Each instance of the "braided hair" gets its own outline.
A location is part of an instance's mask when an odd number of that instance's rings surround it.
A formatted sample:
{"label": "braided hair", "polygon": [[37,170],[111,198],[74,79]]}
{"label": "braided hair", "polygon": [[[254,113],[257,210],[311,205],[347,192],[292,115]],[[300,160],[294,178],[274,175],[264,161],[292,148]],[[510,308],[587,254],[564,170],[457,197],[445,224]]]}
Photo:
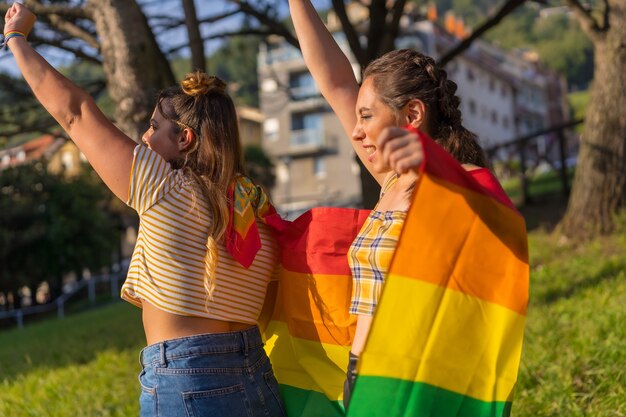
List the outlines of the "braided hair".
{"label": "braided hair", "polygon": [[484,152],[478,143],[476,135],[465,128],[462,123],[462,115],[459,108],[460,100],[456,94],[457,86],[455,82],[448,79],[446,71],[437,65],[432,58],[410,49],[402,49],[390,52],[371,62],[364,71],[363,79],[372,78],[375,89],[381,100],[392,109],[399,111],[412,99],[418,99],[424,103],[428,113],[426,119],[427,123],[426,127],[432,138],[454,157],[460,163],[486,167],[487,163]]}

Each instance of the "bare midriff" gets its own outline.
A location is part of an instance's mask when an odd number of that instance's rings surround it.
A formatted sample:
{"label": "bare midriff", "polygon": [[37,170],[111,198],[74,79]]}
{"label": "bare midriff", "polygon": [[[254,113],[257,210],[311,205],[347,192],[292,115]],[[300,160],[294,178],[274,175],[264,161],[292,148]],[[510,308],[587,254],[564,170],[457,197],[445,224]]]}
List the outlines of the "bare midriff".
{"label": "bare midriff", "polygon": [[244,330],[253,326],[253,324],[247,323],[232,322],[215,319],[185,316],[169,313],[159,309],[148,302],[144,300],[142,303],[142,317],[147,343],[149,345],[167,340],[202,334],[220,333]]}

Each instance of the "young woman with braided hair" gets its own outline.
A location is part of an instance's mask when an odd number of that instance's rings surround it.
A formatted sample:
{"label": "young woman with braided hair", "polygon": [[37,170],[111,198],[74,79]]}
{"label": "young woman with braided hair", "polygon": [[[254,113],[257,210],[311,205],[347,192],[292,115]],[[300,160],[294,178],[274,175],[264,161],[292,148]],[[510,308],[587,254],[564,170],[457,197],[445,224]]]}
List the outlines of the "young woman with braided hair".
{"label": "young woman with braided hair", "polygon": [[269,360],[265,353],[257,324],[267,288],[278,260],[278,249],[265,223],[279,221],[263,193],[243,173],[237,118],[233,102],[226,92],[226,83],[200,72],[189,74],[181,84],[164,90],[159,96],[148,129],[141,139],[146,146],[138,146],[103,115],[90,96],[56,71],[25,40],[36,19],[22,4],[14,3],[5,16],[5,39],[24,77],[38,99],[70,136],[111,191],[137,211],[141,220],[138,238],[122,293],[124,299],[142,308],[142,318],[148,346],[141,353],[141,416],[181,417],[213,415],[228,416],[284,416],[284,410]]}
{"label": "young woman with braided hair", "polygon": [[290,12],[306,64],[324,97],[337,115],[359,158],[381,186],[382,190],[379,202],[366,221],[350,249],[349,258],[353,279],[350,313],[357,315],[357,324],[344,391],[344,405],[347,406],[356,374],[356,363],[365,343],[386,274],[408,209],[418,170],[423,158],[421,144],[416,134],[404,129],[405,126],[426,133],[447,151],[482,183],[501,189],[497,181],[486,168],[486,159],[475,135],[463,127],[456,84],[447,78],[446,71],[437,66],[433,59],[413,50],[404,49],[390,52],[370,63],[364,71],[362,85],[358,84],[350,63],[321,20],[309,0],[289,0]]}

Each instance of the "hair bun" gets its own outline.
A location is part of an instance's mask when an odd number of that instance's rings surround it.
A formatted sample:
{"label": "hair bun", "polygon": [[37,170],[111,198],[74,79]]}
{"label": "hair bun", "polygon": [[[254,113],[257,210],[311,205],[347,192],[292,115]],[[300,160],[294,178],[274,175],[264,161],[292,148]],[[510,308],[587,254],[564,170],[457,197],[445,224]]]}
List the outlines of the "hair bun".
{"label": "hair bun", "polygon": [[180,84],[185,93],[191,96],[200,96],[213,93],[223,94],[226,90],[227,84],[217,77],[209,75],[201,71],[197,71],[192,73],[187,74],[184,80]]}

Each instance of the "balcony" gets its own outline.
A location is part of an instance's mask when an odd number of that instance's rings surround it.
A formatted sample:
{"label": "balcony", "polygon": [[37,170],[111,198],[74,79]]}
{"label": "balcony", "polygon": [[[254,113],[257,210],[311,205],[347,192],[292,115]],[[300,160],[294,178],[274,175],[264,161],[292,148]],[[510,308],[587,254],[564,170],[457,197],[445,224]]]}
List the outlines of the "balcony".
{"label": "balcony", "polygon": [[305,100],[311,98],[315,98],[320,97],[320,92],[316,85],[312,85],[296,86],[290,88],[290,93],[292,98],[297,101]]}
{"label": "balcony", "polygon": [[275,46],[267,50],[265,57],[265,65],[272,66],[270,65],[281,63],[293,61],[300,61],[303,59],[300,50],[286,43],[279,46]]}
{"label": "balcony", "polygon": [[337,152],[337,138],[324,132],[324,129],[304,129],[291,131],[288,151],[284,154],[296,157],[302,157],[328,154]]}

